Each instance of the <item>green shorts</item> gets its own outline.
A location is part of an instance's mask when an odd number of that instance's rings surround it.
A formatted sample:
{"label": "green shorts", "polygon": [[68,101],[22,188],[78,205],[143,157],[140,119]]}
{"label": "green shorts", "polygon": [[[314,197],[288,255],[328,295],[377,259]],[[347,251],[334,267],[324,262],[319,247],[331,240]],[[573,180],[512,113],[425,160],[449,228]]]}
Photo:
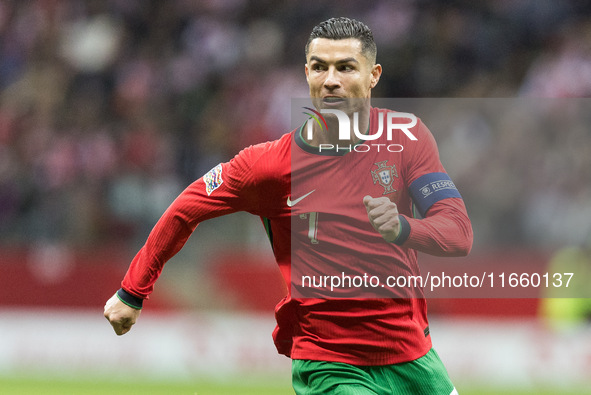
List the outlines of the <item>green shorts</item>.
{"label": "green shorts", "polygon": [[444,366],[435,350],[431,349],[426,355],[413,361],[398,364],[379,366],[356,366],[344,363],[304,360],[292,360],[292,377],[293,387],[297,395],[408,395],[453,395],[457,393]]}

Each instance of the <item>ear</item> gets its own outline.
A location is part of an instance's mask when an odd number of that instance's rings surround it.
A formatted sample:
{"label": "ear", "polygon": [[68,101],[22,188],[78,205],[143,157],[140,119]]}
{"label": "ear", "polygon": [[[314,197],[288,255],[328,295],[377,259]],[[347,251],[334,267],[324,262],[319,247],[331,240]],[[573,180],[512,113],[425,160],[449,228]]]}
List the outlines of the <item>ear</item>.
{"label": "ear", "polygon": [[307,82],[309,83],[309,68],[307,62],[305,65],[305,73]]}
{"label": "ear", "polygon": [[378,83],[382,73],[382,68],[380,64],[375,64],[372,69],[371,73],[370,88],[374,88],[377,84]]}

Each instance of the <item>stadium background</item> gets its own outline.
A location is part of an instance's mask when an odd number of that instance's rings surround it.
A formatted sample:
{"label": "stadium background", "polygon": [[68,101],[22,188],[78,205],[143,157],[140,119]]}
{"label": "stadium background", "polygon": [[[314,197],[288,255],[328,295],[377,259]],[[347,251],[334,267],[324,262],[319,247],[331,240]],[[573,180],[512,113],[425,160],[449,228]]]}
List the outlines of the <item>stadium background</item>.
{"label": "stadium background", "polygon": [[[547,97],[590,109],[591,79],[591,4],[587,1],[378,1],[249,1],[245,0],[173,1],[112,0],[108,1],[2,1],[0,8],[0,393],[24,393],[37,384],[36,393],[77,393],[156,392],[159,386],[181,393],[289,393],[289,360],[276,355],[271,340],[273,305],[284,293],[260,220],[240,214],[203,223],[181,253],[170,262],[133,333],[117,339],[102,317],[102,306],[118,286],[128,264],[158,217],[183,187],[248,144],[273,139],[288,131],[290,97],[306,97],[303,46],[313,25],[332,16],[350,16],[366,22],[374,32],[384,73],[374,96],[404,98],[497,98],[535,101]],[[548,262],[579,256],[591,266],[588,249],[591,232],[591,134],[588,115],[569,125],[526,117],[510,125],[478,115],[444,125],[428,123],[438,142],[443,162],[465,198],[475,231],[475,246],[466,264],[487,261],[518,272],[525,262]],[[541,314],[541,299],[433,299],[430,305],[434,342],[462,393],[545,393],[584,393],[591,383],[591,329],[579,314],[562,323]]]}

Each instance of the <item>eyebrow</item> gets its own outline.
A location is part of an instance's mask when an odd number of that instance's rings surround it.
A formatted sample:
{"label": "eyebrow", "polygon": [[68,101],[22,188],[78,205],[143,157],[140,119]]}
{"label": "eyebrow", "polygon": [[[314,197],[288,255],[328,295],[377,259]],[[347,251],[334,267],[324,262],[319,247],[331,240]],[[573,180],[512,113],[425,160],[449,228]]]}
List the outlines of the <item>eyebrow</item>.
{"label": "eyebrow", "polygon": [[[335,62],[338,64],[347,63],[359,63],[358,60],[352,57],[348,57],[348,58],[341,59]],[[316,61],[320,63],[327,63],[326,61],[318,57],[313,55],[312,57],[311,55],[310,61]]]}

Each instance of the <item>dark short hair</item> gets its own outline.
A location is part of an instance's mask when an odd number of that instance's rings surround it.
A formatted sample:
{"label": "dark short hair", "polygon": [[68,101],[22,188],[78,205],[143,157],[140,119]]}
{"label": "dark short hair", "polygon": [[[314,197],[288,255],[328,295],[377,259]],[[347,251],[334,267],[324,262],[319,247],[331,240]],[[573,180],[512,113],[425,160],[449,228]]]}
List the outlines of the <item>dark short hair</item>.
{"label": "dark short hair", "polygon": [[329,19],[315,26],[312,31],[305,46],[305,54],[308,55],[310,42],[317,38],[323,38],[335,40],[354,38],[360,40],[362,44],[362,53],[371,61],[375,63],[377,53],[377,49],[372,32],[367,25],[357,20],[345,17],[338,17]]}

